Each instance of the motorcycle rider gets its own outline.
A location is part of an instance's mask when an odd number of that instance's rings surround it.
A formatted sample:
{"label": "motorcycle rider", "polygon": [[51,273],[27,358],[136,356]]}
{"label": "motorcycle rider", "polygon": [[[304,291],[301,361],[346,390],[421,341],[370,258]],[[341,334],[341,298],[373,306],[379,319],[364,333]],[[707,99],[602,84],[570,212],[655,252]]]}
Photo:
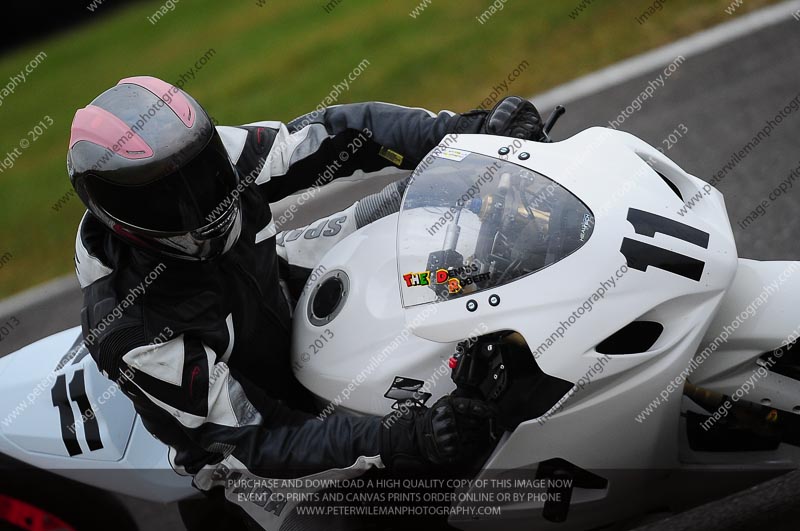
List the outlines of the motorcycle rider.
{"label": "motorcycle rider", "polygon": [[[488,446],[490,409],[480,401],[445,396],[431,407],[414,407],[390,423],[378,418],[336,414],[320,420],[313,415],[308,394],[294,378],[289,362],[290,307],[278,277],[290,268],[276,253],[276,227],[268,204],[313,185],[325,169],[334,179],[360,172],[368,175],[389,168],[409,171],[448,133],[482,133],[542,140],[542,121],[533,105],[520,97],[505,98],[490,111],[433,114],[425,110],[382,103],[343,104],[315,111],[285,124],[269,120],[236,127],[214,126],[204,109],[188,94],[159,79],[143,76],[124,79],[75,113],[68,150],[68,171],[75,190],[87,208],[76,237],[76,270],[85,299],[81,315],[85,343],[101,371],[130,397],[148,430],[171,448],[170,459],[175,469],[193,475],[195,485],[204,492],[222,486],[227,497],[265,528],[277,528],[291,511],[291,504],[236,499],[231,477],[273,478],[325,473],[341,478],[359,474],[371,467],[405,470],[468,462]],[[327,227],[343,236],[376,216],[358,203],[351,207],[355,221]],[[367,140],[345,161],[339,156],[358,135]]]}

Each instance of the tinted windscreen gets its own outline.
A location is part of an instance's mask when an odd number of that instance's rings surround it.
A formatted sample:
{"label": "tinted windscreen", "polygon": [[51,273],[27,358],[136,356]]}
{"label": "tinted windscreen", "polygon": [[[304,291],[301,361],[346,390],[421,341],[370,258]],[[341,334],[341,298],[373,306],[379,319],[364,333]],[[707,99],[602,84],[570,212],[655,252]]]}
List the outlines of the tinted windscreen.
{"label": "tinted windscreen", "polygon": [[453,299],[504,284],[537,271],[562,259],[582,246],[591,236],[594,220],[591,212],[580,200],[560,185],[544,176],[512,163],[464,151],[448,149],[428,166],[418,168],[406,194],[399,218],[398,233],[398,261],[402,299],[405,306]]}

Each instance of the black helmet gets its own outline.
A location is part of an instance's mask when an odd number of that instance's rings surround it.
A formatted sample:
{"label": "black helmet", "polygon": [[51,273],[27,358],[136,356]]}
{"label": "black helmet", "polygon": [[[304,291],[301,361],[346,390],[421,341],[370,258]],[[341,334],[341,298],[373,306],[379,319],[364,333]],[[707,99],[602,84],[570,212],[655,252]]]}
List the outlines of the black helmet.
{"label": "black helmet", "polygon": [[102,93],[86,107],[77,111],[72,124],[67,161],[68,170],[73,187],[90,212],[118,236],[135,245],[165,255],[190,260],[208,260],[225,252],[235,244],[241,231],[241,212],[238,192],[239,178],[216,129],[204,109],[190,96],[176,87],[156,78],[144,76],[123,79],[114,87]]}

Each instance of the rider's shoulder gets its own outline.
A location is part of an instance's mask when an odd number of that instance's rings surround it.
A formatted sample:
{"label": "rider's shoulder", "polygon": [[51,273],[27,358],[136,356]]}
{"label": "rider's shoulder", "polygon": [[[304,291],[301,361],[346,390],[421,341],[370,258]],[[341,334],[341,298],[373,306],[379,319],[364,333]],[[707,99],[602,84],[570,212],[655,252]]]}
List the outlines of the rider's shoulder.
{"label": "rider's shoulder", "polygon": [[112,274],[115,266],[107,250],[108,233],[99,220],[87,211],[79,224],[75,245],[75,261],[76,273],[82,290],[97,281]]}

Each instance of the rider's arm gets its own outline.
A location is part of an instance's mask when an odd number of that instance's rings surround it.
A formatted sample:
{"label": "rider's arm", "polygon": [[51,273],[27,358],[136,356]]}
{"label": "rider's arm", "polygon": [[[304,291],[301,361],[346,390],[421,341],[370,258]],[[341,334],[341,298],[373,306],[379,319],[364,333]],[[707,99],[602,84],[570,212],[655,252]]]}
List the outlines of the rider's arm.
{"label": "rider's arm", "polygon": [[422,109],[405,107],[386,103],[369,102],[333,106],[301,116],[285,125],[279,124],[264,168],[257,183],[264,187],[272,202],[303,189],[326,184],[333,179],[350,176],[359,171],[369,174],[389,167],[410,170],[449,133],[477,133],[483,124],[487,113],[481,110],[462,114],[443,111],[438,114]]}
{"label": "rider's arm", "polygon": [[229,461],[260,475],[279,473],[265,477],[298,476],[330,469],[349,467],[355,464],[382,466],[379,456],[380,419],[373,417],[358,417],[335,415],[321,418],[291,410],[280,401],[276,400],[218,359],[216,354],[199,340],[186,335],[182,335],[158,346],[150,345],[132,349],[122,359],[120,374],[123,389],[140,409],[152,411],[154,407],[169,416],[194,444],[212,453],[219,453]]}

